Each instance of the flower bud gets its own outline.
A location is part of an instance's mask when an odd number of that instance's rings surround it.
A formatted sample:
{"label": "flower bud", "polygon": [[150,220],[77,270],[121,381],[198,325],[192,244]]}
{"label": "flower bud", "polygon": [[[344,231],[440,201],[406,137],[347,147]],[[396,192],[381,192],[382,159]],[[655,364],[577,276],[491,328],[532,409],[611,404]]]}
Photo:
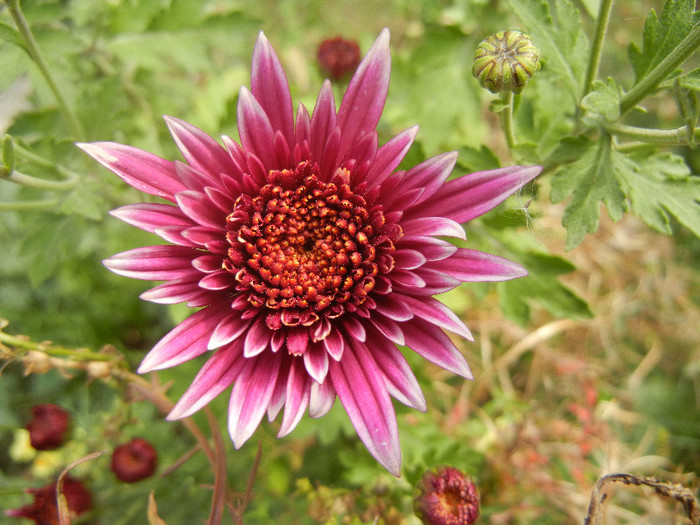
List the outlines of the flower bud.
{"label": "flower bud", "polygon": [[128,483],[134,483],[152,476],[155,471],[157,464],[157,452],[149,442],[141,438],[134,438],[128,443],[118,446],[113,453],[111,463],[111,467],[116,476],[120,481]]}
{"label": "flower bud", "polygon": [[[18,509],[7,510],[4,515],[12,517],[21,517],[29,519],[40,525],[56,525],[60,523],[57,499],[57,484],[54,483],[40,488],[27,490],[28,493],[33,494],[34,500],[32,504]],[[80,515],[91,508],[91,494],[81,482],[67,475],[63,481],[63,487],[62,492],[65,497],[68,509],[73,517]]]}
{"label": "flower bud", "polygon": [[418,486],[419,492],[414,504],[416,514],[425,525],[470,525],[476,522],[479,515],[479,496],[476,486],[464,473],[453,467],[443,466],[434,471],[426,472]]}
{"label": "flower bud", "polygon": [[360,60],[360,52],[358,44],[352,40],[347,40],[337,36],[336,38],[324,40],[318,48],[317,57],[321,71],[332,79],[337,80],[350,76],[355,71],[359,64]]}
{"label": "flower bud", "polygon": [[69,413],[59,406],[52,404],[40,404],[32,407],[32,411],[33,419],[27,424],[26,428],[29,433],[31,446],[37,450],[53,450],[59,447],[64,441],[69,428]]}
{"label": "flower bud", "polygon": [[540,69],[540,52],[531,41],[530,37],[519,31],[507,31],[496,33],[483,40],[477,48],[471,73],[479,80],[480,85],[494,93],[509,91],[519,94],[528,82]]}

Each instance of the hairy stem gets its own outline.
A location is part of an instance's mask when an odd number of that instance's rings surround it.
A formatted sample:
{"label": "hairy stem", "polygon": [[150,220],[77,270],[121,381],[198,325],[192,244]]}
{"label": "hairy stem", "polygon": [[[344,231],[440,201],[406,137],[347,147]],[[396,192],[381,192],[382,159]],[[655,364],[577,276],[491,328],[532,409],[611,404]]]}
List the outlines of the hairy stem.
{"label": "hairy stem", "polygon": [[620,108],[621,114],[624,114],[633,108],[650,93],[673,72],[700,47],[700,21],[692,29],[685,39],[665,58],[655,67],[637,84],[628,92],[623,96],[620,102]]}
{"label": "hairy stem", "polygon": [[[660,129],[651,129],[631,126],[615,123],[604,123],[603,126],[609,133],[615,136],[647,143],[671,145],[689,145],[688,127],[684,126],[677,128],[668,130]],[[693,135],[695,139],[700,139],[700,128],[695,128]]]}
{"label": "hairy stem", "polygon": [[585,79],[583,87],[583,97],[590,91],[591,86],[597,75],[600,62],[603,44],[607,28],[613,0],[602,0],[600,5],[596,24],[596,28],[594,40],[590,55]]}
{"label": "hairy stem", "polygon": [[25,43],[28,52],[47,82],[57,101],[69,124],[76,138],[81,141],[85,139],[85,136],[83,128],[76,116],[69,106],[65,98],[57,85],[32,33],[21,9],[19,0],[5,0],[8,9]]}
{"label": "hairy stem", "polygon": [[501,124],[509,150],[512,152],[515,146],[515,138],[513,126],[513,112],[514,96],[512,91],[507,91],[502,93],[502,99],[504,106],[499,114]]}

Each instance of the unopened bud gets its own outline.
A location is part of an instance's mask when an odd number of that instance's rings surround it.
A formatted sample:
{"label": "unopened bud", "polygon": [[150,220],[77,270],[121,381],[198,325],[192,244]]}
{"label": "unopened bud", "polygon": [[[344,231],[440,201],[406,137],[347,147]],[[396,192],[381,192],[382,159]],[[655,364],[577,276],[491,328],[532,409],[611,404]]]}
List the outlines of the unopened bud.
{"label": "unopened bud", "polygon": [[111,465],[112,470],[120,481],[128,483],[134,483],[150,477],[155,471],[157,464],[157,455],[156,451],[150,443],[144,439],[140,438],[134,438],[128,443],[118,446],[114,451],[112,456]]}
{"label": "unopened bud", "polygon": [[324,40],[318,48],[317,57],[320,68],[324,74],[328,75],[331,79],[338,80],[347,77],[354,73],[360,62],[360,50],[358,44],[353,40],[336,37],[336,38]]}
{"label": "unopened bud", "polygon": [[477,489],[473,482],[461,471],[452,467],[443,466],[434,471],[425,473],[418,487],[419,491],[414,504],[416,514],[425,525],[471,525],[476,522],[479,515],[479,497]]}
{"label": "unopened bud", "polygon": [[519,31],[507,31],[496,33],[483,40],[477,48],[471,73],[479,80],[481,86],[488,89],[494,93],[509,91],[519,94],[529,81],[540,70],[540,52],[531,41],[530,37]]}
{"label": "unopened bud", "polygon": [[[57,484],[54,483],[43,487],[34,489],[28,489],[27,492],[33,495],[34,500],[32,504],[19,508],[5,511],[5,515],[11,517],[21,517],[33,520],[37,524],[54,524],[63,523],[59,516],[57,497]],[[91,509],[91,494],[82,482],[67,475],[63,481],[62,493],[66,500],[69,513],[73,518]]]}
{"label": "unopened bud", "polygon": [[40,404],[32,407],[32,420],[27,424],[26,428],[29,433],[31,446],[37,450],[54,450],[63,444],[69,429],[70,417],[69,413],[59,406],[52,404]]}

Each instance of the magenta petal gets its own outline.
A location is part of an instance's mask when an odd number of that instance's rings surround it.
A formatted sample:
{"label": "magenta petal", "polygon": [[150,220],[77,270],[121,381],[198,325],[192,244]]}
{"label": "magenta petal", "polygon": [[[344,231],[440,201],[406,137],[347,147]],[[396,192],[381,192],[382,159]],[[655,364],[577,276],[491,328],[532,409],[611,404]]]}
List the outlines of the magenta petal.
{"label": "magenta petal", "polygon": [[371,317],[371,321],[375,328],[384,336],[396,344],[401,345],[405,345],[405,339],[402,331],[398,323],[384,316],[375,314]]}
{"label": "magenta petal", "polygon": [[398,477],[400,473],[401,454],[398,436],[398,430],[395,413],[381,372],[371,354],[364,344],[351,340],[350,348],[346,349],[343,358],[340,362],[331,362],[330,375],[339,398],[345,409],[358,435],[369,451],[389,472]]}
{"label": "magenta petal", "polygon": [[133,226],[152,233],[158,228],[166,226],[194,226],[194,223],[187,217],[182,212],[178,207],[166,204],[156,203],[141,203],[123,206],[109,212],[113,216]]}
{"label": "magenta petal", "polygon": [[221,228],[222,231],[226,223],[226,215],[218,208],[212,205],[211,200],[203,193],[192,190],[179,192],[176,196],[177,202],[181,210],[194,221],[203,226],[213,228]]}
{"label": "magenta petal", "polygon": [[492,282],[501,281],[527,276],[527,270],[518,264],[503,258],[478,251],[469,249],[460,248],[454,255],[441,261],[431,262],[429,268],[465,282],[479,282],[483,281]]}
{"label": "magenta petal", "polygon": [[323,84],[318,96],[313,112],[311,120],[310,139],[310,145],[312,158],[317,159],[321,159],[324,153],[326,142],[331,132],[336,129],[336,110],[332,87],[330,82],[327,79]]}
{"label": "magenta petal", "polygon": [[269,169],[276,168],[276,158],[273,145],[274,137],[274,131],[267,115],[261,105],[246,88],[242,87],[240,91],[238,106],[238,128],[242,146],[247,153],[252,154],[265,163],[265,168]]}
{"label": "magenta petal", "polygon": [[435,238],[428,236],[410,236],[406,235],[400,239],[397,247],[415,250],[419,252],[429,261],[442,260],[457,252],[456,246],[444,240]]}
{"label": "magenta petal", "polygon": [[357,139],[366,133],[375,130],[384,108],[389,84],[391,60],[389,46],[389,31],[384,29],[358,67],[352,79],[342,100],[338,115],[338,121],[342,134],[339,150],[340,158],[344,157],[344,154]]}
{"label": "magenta petal", "polygon": [[418,250],[405,248],[396,250],[393,255],[396,269],[411,270],[423,266],[427,261],[426,257]]}
{"label": "magenta petal", "polygon": [[365,329],[361,322],[355,317],[350,315],[344,315],[340,320],[344,330],[349,335],[355,339],[362,342],[366,341],[366,334]]}
{"label": "magenta petal", "polygon": [[139,367],[138,372],[145,373],[150,371],[172,367],[198,356],[207,351],[207,344],[212,332],[224,314],[228,313],[228,309],[219,305],[213,305],[196,312],[178,325],[159,341],[146,356]]}
{"label": "magenta petal", "polygon": [[468,222],[492,209],[533,179],[539,174],[542,168],[538,166],[528,167],[515,166],[468,174],[445,183],[433,196],[414,208],[411,212],[416,216],[443,216],[460,223]]}
{"label": "magenta petal", "polygon": [[407,346],[428,360],[445,369],[468,379],[474,378],[464,357],[446,334],[429,323],[418,318],[402,325],[402,329],[405,336]]}
{"label": "magenta petal", "polygon": [[422,288],[426,286],[426,282],[415,273],[411,271],[401,270],[395,270],[391,272],[390,276],[392,283],[401,285],[408,288]]}
{"label": "magenta petal", "polygon": [[228,173],[231,169],[231,160],[226,150],[214,139],[200,129],[182,120],[173,117],[165,116],[164,118],[177,145],[189,165],[210,177],[213,182],[217,181],[219,173]]}
{"label": "magenta petal", "polygon": [[262,419],[269,405],[276,383],[281,361],[277,356],[270,354],[247,359],[245,364],[236,381],[233,388],[229,405],[229,416],[228,421],[229,433],[236,449],[240,448],[254,432]]}
{"label": "magenta petal", "polygon": [[208,349],[212,349],[220,347],[229,343],[237,339],[251,324],[251,319],[246,319],[242,318],[241,313],[237,311],[221,319],[215,328],[208,343]]}
{"label": "magenta petal", "polygon": [[399,322],[408,320],[413,318],[413,312],[401,298],[393,295],[388,295],[378,296],[375,298],[377,311],[389,318]]}
{"label": "magenta petal", "polygon": [[245,357],[249,358],[257,355],[267,348],[270,341],[271,331],[266,325],[264,317],[260,316],[252,325],[249,329],[246,336],[244,346],[244,353]]}
{"label": "magenta petal", "polygon": [[281,131],[288,144],[293,145],[293,109],[289,86],[286,76],[277,56],[264,34],[260,32],[253,54],[251,80],[251,92],[266,113],[273,129]]}
{"label": "magenta petal", "polygon": [[198,286],[198,282],[201,277],[200,272],[195,272],[190,275],[168,281],[153,288],[139,295],[141,299],[160,304],[175,304],[188,301],[200,295],[202,291]]}
{"label": "magenta petal", "polygon": [[116,274],[138,279],[149,280],[166,280],[178,278],[184,278],[198,272],[192,267],[191,262],[197,252],[190,248],[179,246],[164,245],[160,246],[151,246],[138,248],[117,254],[103,261],[104,265]]}
{"label": "magenta petal", "polygon": [[409,219],[402,221],[401,225],[406,235],[415,236],[415,235],[446,236],[455,237],[466,240],[466,234],[463,227],[458,223],[450,219],[442,217],[418,217],[420,218]]}
{"label": "magenta petal", "polygon": [[311,380],[308,375],[304,366],[300,359],[294,359],[290,368],[288,376],[286,392],[286,398],[283,419],[277,437],[280,438],[290,433],[296,426],[300,420],[309,403],[311,384]]}
{"label": "magenta petal", "polygon": [[426,401],[418,383],[407,362],[401,353],[391,342],[382,338],[380,334],[373,334],[372,353],[379,368],[384,376],[385,382],[390,395],[402,403],[423,412],[427,410]]}
{"label": "magenta petal", "polygon": [[365,177],[369,184],[367,188],[372,188],[384,182],[389,175],[391,175],[401,162],[405,156],[413,142],[418,131],[418,126],[413,126],[397,135],[379,149],[370,169]]}
{"label": "magenta petal", "polygon": [[337,329],[333,328],[327,336],[327,337],[323,339],[323,343],[326,349],[329,354],[334,360],[339,361],[342,357],[344,349],[344,341],[343,337]]}
{"label": "magenta petal", "polygon": [[198,411],[216,397],[233,383],[245,364],[245,360],[242,355],[241,345],[232,345],[225,348],[219,349],[202,367],[190,386],[178,401],[167,417],[168,421],[187,417]]}
{"label": "magenta petal", "polygon": [[208,274],[199,281],[199,287],[209,290],[216,291],[224,290],[237,284],[233,275],[224,270],[222,270],[217,272]]}
{"label": "magenta petal", "polygon": [[423,319],[435,325],[453,332],[473,342],[473,337],[470,331],[458,317],[452,311],[439,301],[432,297],[423,297],[419,298],[408,295],[395,293],[395,295],[400,295],[400,300],[404,302],[411,310],[416,317]]}
{"label": "magenta petal", "polygon": [[85,152],[111,171],[135,188],[146,193],[174,201],[174,195],[188,188],[177,178],[173,163],[152,154],[133,147],[109,142],[96,142],[76,144]]}
{"label": "magenta petal", "polygon": [[309,403],[309,415],[313,418],[320,418],[330,411],[335,401],[336,396],[336,392],[330,380],[327,380],[320,384],[315,381],[311,381],[311,385]]}
{"label": "magenta petal", "polygon": [[316,343],[309,346],[307,350],[303,355],[304,364],[308,373],[317,383],[324,383],[328,370],[329,363],[328,354],[325,348],[322,344]]}
{"label": "magenta petal", "polygon": [[458,156],[458,152],[448,152],[431,158],[416,166],[407,171],[404,179],[409,186],[423,188],[423,192],[418,201],[422,201],[433,195],[443,184],[452,171],[456,163]]}

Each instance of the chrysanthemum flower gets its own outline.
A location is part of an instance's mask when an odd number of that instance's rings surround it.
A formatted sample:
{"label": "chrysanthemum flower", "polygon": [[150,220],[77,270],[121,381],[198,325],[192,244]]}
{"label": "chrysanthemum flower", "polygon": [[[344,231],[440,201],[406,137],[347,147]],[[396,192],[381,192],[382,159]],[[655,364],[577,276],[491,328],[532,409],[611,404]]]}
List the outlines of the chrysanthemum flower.
{"label": "chrysanthemum flower", "polygon": [[464,357],[443,329],[472,340],[469,330],[455,314],[432,296],[469,281],[499,281],[526,275],[522,266],[495,256],[455,246],[441,237],[466,238],[462,224],[493,208],[539,173],[540,167],[512,167],[467,175],[445,182],[456,162],[456,152],[438,155],[406,171],[395,171],[417,134],[417,127],[407,129],[379,148],[376,128],[386,100],[390,71],[389,32],[384,29],[355,73],[337,111],[330,82],[321,87],[312,116],[300,103],[295,118],[288,83],[278,58],[262,32],[253,53],[251,90],[241,88],[237,112],[240,143],[223,136],[224,147],[189,123],[166,116],[166,122],[186,162],[170,161],[129,146],[112,143],[81,144],[83,150],[135,188],[171,202],[124,205],[111,213],[128,223],[162,237],[171,244],[136,248],[104,261],[117,274],[139,279],[167,281],[144,293],[142,299],[165,304],[184,302],[199,310],[168,333],[141,362],[140,373],[176,366],[209,351],[214,351],[167,418],[189,417],[233,384],[229,408],[228,430],[237,449],[253,434],[266,412],[271,422],[284,407],[279,437],[291,432],[307,409],[312,418],[328,413],[337,395],[361,439],[372,455],[394,475],[400,475],[400,450],[396,418],[390,397],[424,412],[426,404],[415,377],[397,345],[404,345],[440,366],[466,378],[472,377]]}

